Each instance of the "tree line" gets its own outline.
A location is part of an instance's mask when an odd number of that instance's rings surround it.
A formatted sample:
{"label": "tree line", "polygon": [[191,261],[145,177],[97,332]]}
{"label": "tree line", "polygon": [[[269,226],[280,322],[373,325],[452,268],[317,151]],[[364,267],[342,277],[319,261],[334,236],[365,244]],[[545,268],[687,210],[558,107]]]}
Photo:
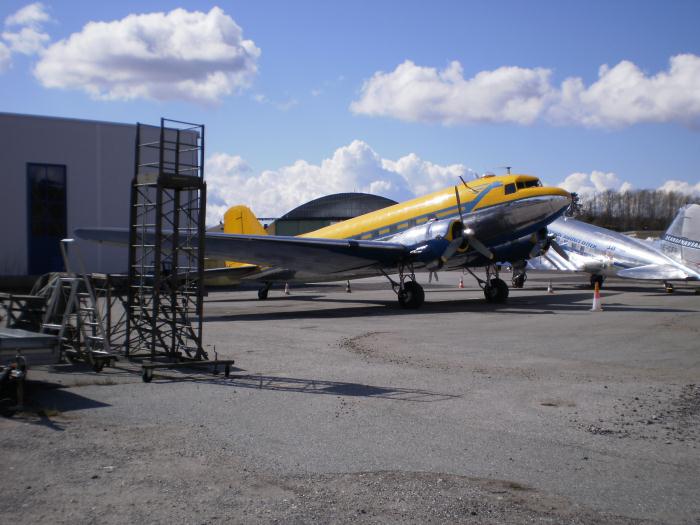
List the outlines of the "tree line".
{"label": "tree line", "polygon": [[607,189],[607,191],[579,197],[579,211],[575,215],[577,219],[616,231],[649,230],[665,230],[676,215],[680,207],[690,203],[700,203],[700,199],[684,193],[655,190],[633,190],[622,192]]}

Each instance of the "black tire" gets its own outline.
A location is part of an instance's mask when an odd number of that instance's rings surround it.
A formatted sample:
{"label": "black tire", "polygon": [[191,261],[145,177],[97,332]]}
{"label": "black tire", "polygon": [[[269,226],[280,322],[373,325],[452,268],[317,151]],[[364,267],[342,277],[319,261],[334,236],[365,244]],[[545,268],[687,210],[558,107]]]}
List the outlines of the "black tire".
{"label": "black tire", "polygon": [[226,364],[224,368],[224,376],[228,378],[230,375],[231,368],[229,364]]}
{"label": "black tire", "polygon": [[267,287],[263,288],[258,290],[258,299],[261,300],[266,300],[268,297],[269,288]]}
{"label": "black tire", "polygon": [[403,290],[400,290],[398,294],[398,300],[401,307],[408,309],[418,309],[424,302],[425,297],[423,288],[415,281],[408,281],[404,283]]}
{"label": "black tire", "polygon": [[505,303],[509,294],[509,290],[507,284],[502,280],[498,278],[493,278],[484,288],[484,293],[486,301],[492,303]]}
{"label": "black tire", "polygon": [[148,369],[143,369],[142,376],[142,381],[146,383],[150,383],[152,379],[152,371]]}
{"label": "black tire", "polygon": [[104,367],[104,360],[100,359],[95,359],[92,366],[94,371],[98,373],[102,371]]}
{"label": "black tire", "polygon": [[590,285],[593,290],[597,281],[600,290],[603,288],[604,277],[601,275],[595,275],[595,274],[590,276]]}

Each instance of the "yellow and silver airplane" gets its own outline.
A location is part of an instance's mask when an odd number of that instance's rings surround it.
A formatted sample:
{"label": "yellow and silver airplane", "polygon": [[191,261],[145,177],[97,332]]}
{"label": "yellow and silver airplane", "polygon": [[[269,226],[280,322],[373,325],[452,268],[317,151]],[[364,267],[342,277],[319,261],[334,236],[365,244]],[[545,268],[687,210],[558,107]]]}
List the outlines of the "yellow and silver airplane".
{"label": "yellow and silver airplane", "polygon": [[[559,188],[542,186],[538,178],[527,175],[508,174],[501,176],[490,175],[452,187],[331,225],[297,237],[265,235],[249,209],[235,206],[225,218],[224,232],[206,232],[205,257],[239,261],[208,273],[211,277],[229,272],[246,281],[252,280],[264,283],[258,298],[265,299],[272,283],[337,281],[384,275],[390,282],[403,308],[418,308],[424,301],[424,291],[415,279],[415,271],[465,268],[486,267],[486,280],[476,277],[488,301],[504,302],[508,295],[508,287],[499,277],[496,262],[517,261],[540,255],[549,243],[546,226],[564,213],[571,202],[571,194]],[[78,229],[75,233],[79,238],[115,244],[128,244],[128,233],[125,229]],[[398,280],[389,276],[398,274]]]}

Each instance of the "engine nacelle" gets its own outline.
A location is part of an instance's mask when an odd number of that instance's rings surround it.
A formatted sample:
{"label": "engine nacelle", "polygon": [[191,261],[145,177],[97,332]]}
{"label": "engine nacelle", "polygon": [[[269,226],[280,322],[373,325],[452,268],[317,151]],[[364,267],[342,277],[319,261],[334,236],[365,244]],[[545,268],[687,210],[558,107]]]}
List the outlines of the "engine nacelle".
{"label": "engine nacelle", "polygon": [[[411,253],[414,262],[423,263],[432,270],[436,270],[442,267],[445,261],[443,256],[451,242],[456,238],[461,238],[464,226],[461,221],[453,219],[438,220],[434,219],[424,224],[413,227],[391,238],[391,241],[403,244],[412,248]],[[466,240],[461,248],[466,248]]]}
{"label": "engine nacelle", "polygon": [[451,242],[455,237],[461,236],[464,226],[461,221],[454,219],[444,219],[440,220],[434,219],[422,224],[408,229],[392,237],[390,241],[410,246],[414,246],[427,241],[438,240],[444,239]]}

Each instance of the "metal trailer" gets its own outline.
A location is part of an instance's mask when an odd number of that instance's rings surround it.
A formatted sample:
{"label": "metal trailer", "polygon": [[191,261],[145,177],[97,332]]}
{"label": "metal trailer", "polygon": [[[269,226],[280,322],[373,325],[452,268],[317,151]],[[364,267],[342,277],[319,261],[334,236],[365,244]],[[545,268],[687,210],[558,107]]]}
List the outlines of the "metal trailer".
{"label": "metal trailer", "polygon": [[17,409],[22,409],[24,402],[24,385],[30,366],[56,364],[60,359],[60,345],[58,337],[54,335],[37,333],[15,328],[0,328],[0,387],[12,381],[16,382]]}

